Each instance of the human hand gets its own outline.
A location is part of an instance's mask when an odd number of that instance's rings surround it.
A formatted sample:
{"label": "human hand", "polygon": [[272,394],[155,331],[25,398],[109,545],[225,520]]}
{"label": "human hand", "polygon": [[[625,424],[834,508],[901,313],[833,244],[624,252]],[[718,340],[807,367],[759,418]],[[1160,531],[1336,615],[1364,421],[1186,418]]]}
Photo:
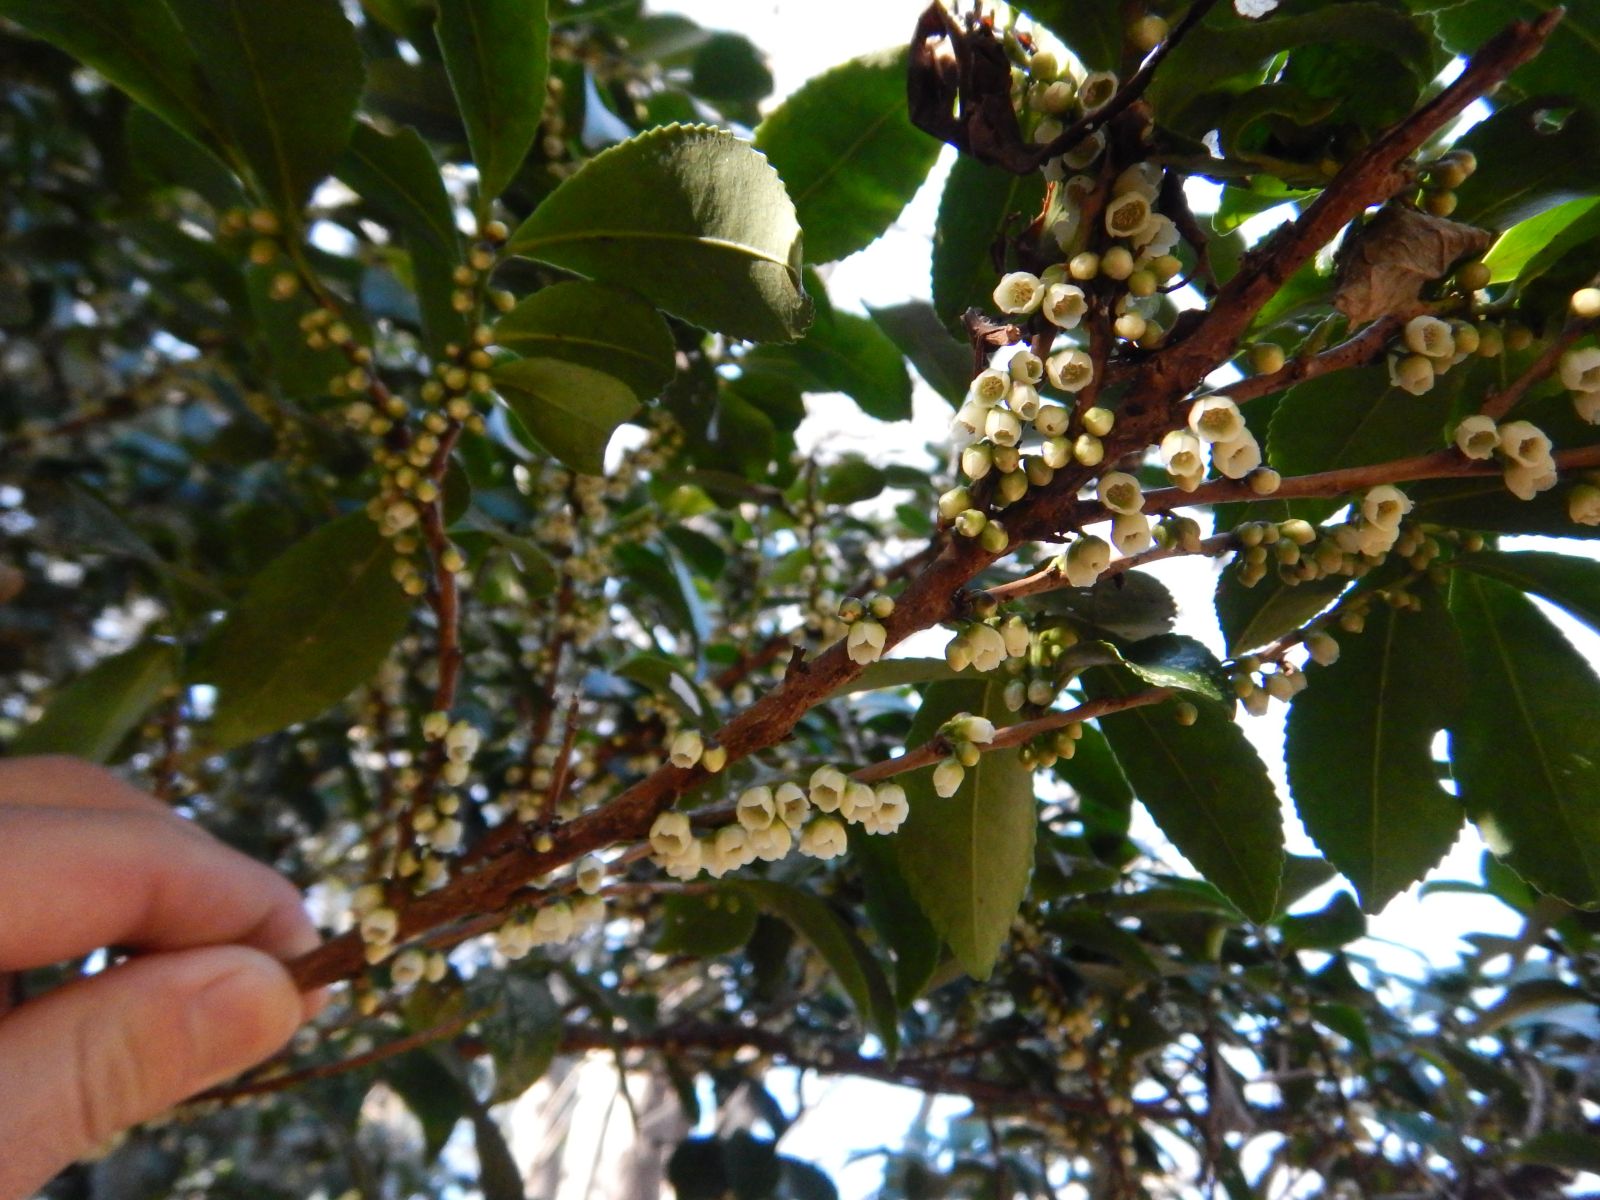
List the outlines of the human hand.
{"label": "human hand", "polygon": [[313,948],[319,940],[293,886],[270,869],[223,845],[158,802],[92,765],[64,758],[25,758],[0,763],[0,977],[116,945],[138,952],[126,963],[59,988],[0,1016],[0,1200],[27,1196],[63,1166],[103,1145],[112,1135],[272,1055],[320,1003],[299,994],[281,962]]}

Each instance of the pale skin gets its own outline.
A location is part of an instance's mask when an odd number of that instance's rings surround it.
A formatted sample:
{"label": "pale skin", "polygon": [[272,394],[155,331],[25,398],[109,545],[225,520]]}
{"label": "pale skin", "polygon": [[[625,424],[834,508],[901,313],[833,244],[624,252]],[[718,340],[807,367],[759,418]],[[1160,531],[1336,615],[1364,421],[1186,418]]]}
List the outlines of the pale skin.
{"label": "pale skin", "polygon": [[0,761],[0,975],[63,962],[110,945],[131,953],[120,965],[32,998],[0,1015],[0,1200],[22,1200],[67,1164],[100,1148],[115,1134],[274,1054],[317,1009],[321,997],[300,995],[282,964],[320,941],[293,886],[272,870],[225,846],[160,803],[98,768],[62,757]]}

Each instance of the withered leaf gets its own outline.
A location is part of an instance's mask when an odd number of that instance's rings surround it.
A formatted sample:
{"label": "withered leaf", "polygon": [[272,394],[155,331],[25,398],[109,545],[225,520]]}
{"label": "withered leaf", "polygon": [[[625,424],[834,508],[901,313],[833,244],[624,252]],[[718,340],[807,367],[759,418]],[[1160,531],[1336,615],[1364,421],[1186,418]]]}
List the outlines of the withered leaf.
{"label": "withered leaf", "polygon": [[1346,315],[1353,325],[1360,325],[1415,303],[1426,283],[1443,276],[1452,264],[1466,256],[1483,252],[1492,238],[1487,231],[1400,205],[1389,205],[1347,238],[1339,253],[1334,306]]}

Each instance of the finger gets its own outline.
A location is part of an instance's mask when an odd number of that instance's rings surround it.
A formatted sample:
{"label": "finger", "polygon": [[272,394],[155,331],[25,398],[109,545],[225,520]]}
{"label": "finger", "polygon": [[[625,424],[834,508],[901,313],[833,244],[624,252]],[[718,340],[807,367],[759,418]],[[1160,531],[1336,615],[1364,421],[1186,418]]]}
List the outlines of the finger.
{"label": "finger", "polygon": [[48,964],[113,944],[154,951],[236,942],[285,960],[314,948],[319,940],[294,888],[276,872],[208,837],[196,837],[167,815],[132,812],[0,808],[0,913],[0,970],[15,970]]}
{"label": "finger", "polygon": [[[108,770],[82,760],[62,755],[40,755],[0,761],[0,805],[89,809],[170,814],[168,806],[122,780]],[[198,827],[186,826],[199,833]]]}
{"label": "finger", "polygon": [[27,1004],[0,1022],[0,1070],[9,1082],[0,1111],[0,1198],[26,1197],[67,1163],[99,1149],[116,1132],[162,1113],[182,1099],[262,1061],[284,1045],[302,1020],[301,1000],[282,965],[260,952],[237,947],[211,947],[150,956],[74,983]]}

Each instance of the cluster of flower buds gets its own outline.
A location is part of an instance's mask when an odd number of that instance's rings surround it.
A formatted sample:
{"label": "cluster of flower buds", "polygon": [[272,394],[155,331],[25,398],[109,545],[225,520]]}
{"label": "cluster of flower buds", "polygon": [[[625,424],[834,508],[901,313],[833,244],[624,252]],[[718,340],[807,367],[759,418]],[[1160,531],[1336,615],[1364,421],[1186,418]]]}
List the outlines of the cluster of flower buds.
{"label": "cluster of flower buds", "polygon": [[1467,458],[1482,460],[1498,458],[1502,465],[1506,487],[1519,499],[1530,500],[1537,494],[1554,487],[1558,480],[1550,439],[1536,426],[1524,419],[1498,424],[1485,414],[1474,414],[1462,419],[1454,431],[1453,440],[1458,450]]}
{"label": "cluster of flower buds", "polygon": [[[1237,660],[1233,665],[1231,680],[1234,693],[1248,713],[1254,716],[1264,715],[1272,698],[1287,702],[1307,686],[1306,674],[1287,663],[1265,664],[1256,656],[1250,655]],[[1337,658],[1337,643],[1327,635],[1314,633],[1311,637],[1323,639],[1332,645],[1333,657]],[[1308,641],[1308,652],[1315,658],[1317,651],[1310,646]]]}
{"label": "cluster of flower buds", "polygon": [[1517,330],[1514,336],[1507,336],[1498,326],[1459,319],[1446,319],[1424,314],[1412,318],[1404,327],[1400,341],[1387,359],[1391,384],[1413,395],[1423,395],[1433,387],[1436,379],[1470,357],[1498,357],[1508,345],[1516,348],[1526,344],[1527,330]]}
{"label": "cluster of flower buds", "polygon": [[1058,761],[1069,760],[1075,756],[1078,744],[1084,735],[1085,728],[1082,722],[1072,722],[1058,729],[1042,735],[1019,747],[1019,758],[1023,765],[1030,768],[1047,769],[1055,766]]}
{"label": "cluster of flower buds", "polygon": [[847,653],[852,662],[863,665],[876,661],[882,656],[887,642],[887,631],[882,622],[891,616],[895,607],[895,600],[887,594],[879,593],[864,599],[847,595],[838,606],[838,618],[847,628],[846,641]]}
{"label": "cluster of flower buds", "polygon": [[603,899],[595,895],[581,895],[570,901],[562,900],[550,901],[534,909],[521,911],[514,915],[499,928],[494,935],[495,947],[504,958],[511,960],[520,959],[538,946],[556,944],[567,941],[604,920],[605,906]]}
{"label": "cluster of flower buds", "polygon": [[727,750],[715,741],[708,742],[700,732],[692,729],[685,729],[675,733],[669,745],[669,760],[672,765],[684,769],[689,769],[699,766],[709,773],[719,773],[727,763]]}
{"label": "cluster of flower buds", "polygon": [[1448,217],[1455,211],[1457,204],[1455,189],[1474,173],[1478,166],[1476,157],[1469,149],[1453,149],[1426,166],[1423,173],[1424,185],[1421,200],[1423,208],[1433,216]]}
{"label": "cluster of flower buds", "polygon": [[994,725],[988,719],[963,712],[952,717],[941,726],[938,734],[949,746],[952,753],[935,767],[932,779],[936,794],[947,798],[954,795],[964,781],[966,768],[977,765],[982,753],[982,747],[993,742],[996,732]]}
{"label": "cluster of flower buds", "polygon": [[448,972],[448,961],[443,954],[413,948],[403,951],[395,956],[389,967],[390,983],[397,989],[409,988],[420,982],[439,983]]}
{"label": "cluster of flower buds", "polygon": [[995,670],[1009,659],[1025,659],[1029,654],[1033,639],[1032,631],[1025,619],[1018,615],[971,622],[947,644],[945,651],[946,661],[953,670],[960,671],[970,666],[981,673]]}
{"label": "cluster of flower buds", "polygon": [[[1571,394],[1575,410],[1580,418],[1592,424],[1600,424],[1600,345],[1569,348],[1559,361],[1559,378]],[[1600,526],[1600,472],[1571,488],[1567,496],[1568,515],[1575,523]],[[1600,288],[1591,287],[1577,290],[1572,296],[1571,307],[1575,317],[1591,320],[1600,316]]]}

